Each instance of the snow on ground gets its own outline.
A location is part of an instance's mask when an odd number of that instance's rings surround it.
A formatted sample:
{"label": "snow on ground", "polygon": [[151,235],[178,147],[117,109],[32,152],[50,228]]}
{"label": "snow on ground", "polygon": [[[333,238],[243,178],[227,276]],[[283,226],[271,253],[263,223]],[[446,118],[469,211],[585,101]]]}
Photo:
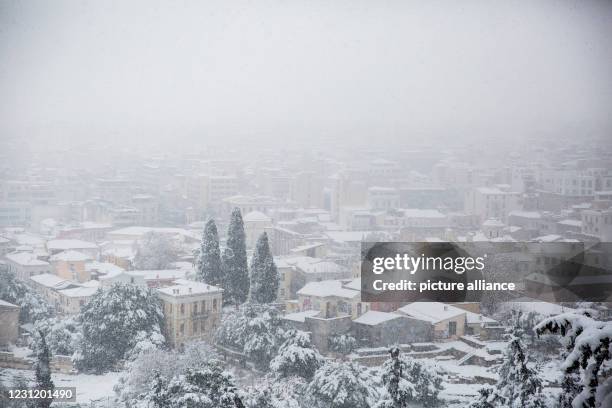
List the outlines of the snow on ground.
{"label": "snow on ground", "polygon": [[[75,375],[52,373],[52,380],[56,386],[67,387],[76,387],[77,402],[82,403],[86,403],[99,400],[104,401],[114,396],[113,386],[117,383],[119,378],[124,373],[118,372],[113,372],[100,375],[81,374]],[[32,381],[34,377],[34,371],[30,370],[4,369],[0,371],[0,382],[6,385],[10,385],[15,377],[24,377]]]}

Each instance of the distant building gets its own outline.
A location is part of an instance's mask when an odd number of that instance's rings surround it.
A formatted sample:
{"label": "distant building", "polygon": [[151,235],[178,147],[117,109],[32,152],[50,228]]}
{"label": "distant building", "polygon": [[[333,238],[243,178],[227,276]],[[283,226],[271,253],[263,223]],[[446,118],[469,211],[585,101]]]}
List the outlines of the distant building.
{"label": "distant building", "polygon": [[243,219],[246,238],[246,244],[247,248],[254,248],[259,237],[268,228],[272,228],[272,219],[265,214],[259,211],[252,211],[244,215]]}
{"label": "distant building", "polygon": [[157,289],[159,296],[163,303],[163,309],[169,343],[172,347],[181,349],[187,341],[211,339],[220,321],[222,302],[222,289],[218,287],[199,282],[182,279],[174,280],[174,285]]}
{"label": "distant building", "polygon": [[99,255],[99,247],[95,243],[84,241],[77,239],[56,239],[52,240],[49,240],[46,245],[47,249],[52,256],[60,252],[71,250],[78,251],[83,253],[87,255],[92,259],[97,259]]}
{"label": "distant building", "polygon": [[466,213],[478,216],[481,222],[493,218],[505,221],[508,215],[513,211],[519,210],[521,207],[520,201],[521,197],[521,193],[508,191],[505,187],[480,187],[472,189],[466,193],[464,209]]}

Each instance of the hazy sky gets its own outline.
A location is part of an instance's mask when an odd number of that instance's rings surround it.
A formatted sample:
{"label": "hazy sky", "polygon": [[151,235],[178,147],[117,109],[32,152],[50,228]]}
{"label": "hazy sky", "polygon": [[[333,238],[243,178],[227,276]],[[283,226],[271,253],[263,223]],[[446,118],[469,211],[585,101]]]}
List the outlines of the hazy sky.
{"label": "hazy sky", "polygon": [[50,1],[0,1],[0,138],[25,131],[44,136],[73,131],[84,137],[112,132],[128,135],[174,134],[184,132],[198,134],[267,134],[274,138],[318,134],[374,134],[385,135],[470,134],[511,135],[533,132],[611,133],[612,125],[612,1],[298,1]]}

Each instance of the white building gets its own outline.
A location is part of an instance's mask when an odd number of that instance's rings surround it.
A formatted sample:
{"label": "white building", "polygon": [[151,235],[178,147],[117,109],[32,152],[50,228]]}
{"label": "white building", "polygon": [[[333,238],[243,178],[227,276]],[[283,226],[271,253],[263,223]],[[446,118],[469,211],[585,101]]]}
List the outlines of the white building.
{"label": "white building", "polygon": [[32,252],[21,252],[17,253],[6,254],[5,258],[9,271],[13,273],[19,280],[27,281],[32,276],[51,272],[51,266],[48,262],[38,259]]}
{"label": "white building", "polygon": [[481,222],[488,219],[493,218],[505,221],[508,215],[513,211],[521,210],[521,194],[517,192],[513,192],[497,187],[478,187],[467,192],[464,205],[464,209],[466,213],[478,216]]}

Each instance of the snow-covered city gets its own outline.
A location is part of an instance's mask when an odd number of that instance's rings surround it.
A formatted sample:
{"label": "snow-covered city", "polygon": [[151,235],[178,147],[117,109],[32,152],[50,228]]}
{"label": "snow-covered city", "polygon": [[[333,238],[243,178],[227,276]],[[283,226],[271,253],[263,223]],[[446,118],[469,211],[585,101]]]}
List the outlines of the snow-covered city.
{"label": "snow-covered city", "polygon": [[[612,45],[612,4],[597,1],[487,2],[269,2],[49,2],[0,0],[0,113],[0,408],[549,408],[612,408],[612,167]],[[364,247],[374,243],[497,245],[503,255],[471,259],[502,282],[475,281],[483,297],[454,300],[367,297]],[[375,275],[401,269],[401,257],[379,258]],[[577,265],[581,274],[568,277],[566,264]],[[515,248],[533,248],[516,255]]]}

